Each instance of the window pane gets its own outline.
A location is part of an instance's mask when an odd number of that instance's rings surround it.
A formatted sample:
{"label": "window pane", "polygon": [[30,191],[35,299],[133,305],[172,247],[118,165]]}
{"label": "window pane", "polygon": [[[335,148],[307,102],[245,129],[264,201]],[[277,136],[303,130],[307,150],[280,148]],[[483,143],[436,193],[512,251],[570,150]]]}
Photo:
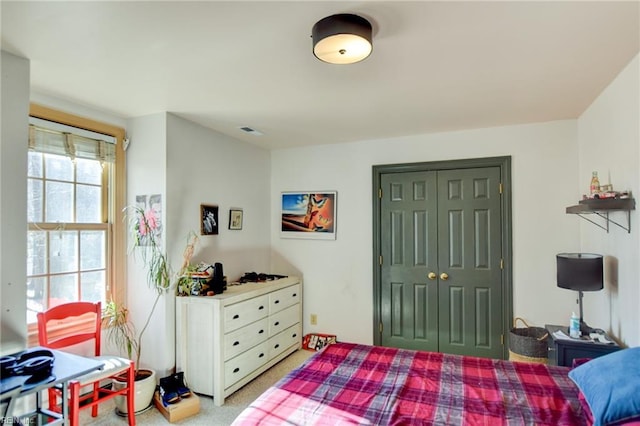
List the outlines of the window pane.
{"label": "window pane", "polygon": [[50,292],[49,303],[49,307],[57,306],[64,303],[78,301],[77,284],[77,274],[73,274],[59,275],[51,276]]}
{"label": "window pane", "polygon": [[81,262],[80,270],[102,269],[105,268],[105,256],[106,250],[105,246],[106,238],[106,231],[81,231],[80,236],[81,252],[80,256]]}
{"label": "window pane", "polygon": [[101,187],[83,185],[76,185],[76,223],[98,223],[102,222],[101,217]]}
{"label": "window pane", "polygon": [[68,157],[56,155],[45,154],[45,178],[48,179],[71,181],[73,180],[73,161]]}
{"label": "window pane", "polygon": [[35,177],[42,178],[43,176],[42,166],[43,164],[42,154],[35,152],[28,152],[28,177]]}
{"label": "window pane", "polygon": [[43,181],[38,179],[28,179],[28,199],[27,222],[42,222],[43,220],[42,213],[43,215],[43,202],[42,191]]}
{"label": "window pane", "polygon": [[45,222],[62,222],[67,223],[73,221],[73,185],[68,183],[52,182],[46,181],[46,213]]}
{"label": "window pane", "polygon": [[27,279],[27,315],[29,323],[36,322],[36,312],[42,312],[46,307],[45,301],[47,297],[46,290],[46,277],[32,278]]}
{"label": "window pane", "polygon": [[76,181],[81,183],[85,183],[99,185],[101,184],[102,176],[102,166],[100,162],[95,160],[77,159],[76,162]]}
{"label": "window pane", "polygon": [[105,271],[97,271],[95,272],[91,272],[81,273],[81,288],[82,300],[85,301],[94,302],[101,301],[104,307],[106,303],[106,294]]}
{"label": "window pane", "polygon": [[46,273],[46,231],[28,231],[27,252],[27,275],[38,275]]}
{"label": "window pane", "polygon": [[75,231],[51,231],[49,238],[49,244],[50,248],[49,252],[50,260],[50,273],[55,273],[77,271],[78,266],[77,257],[78,233]]}

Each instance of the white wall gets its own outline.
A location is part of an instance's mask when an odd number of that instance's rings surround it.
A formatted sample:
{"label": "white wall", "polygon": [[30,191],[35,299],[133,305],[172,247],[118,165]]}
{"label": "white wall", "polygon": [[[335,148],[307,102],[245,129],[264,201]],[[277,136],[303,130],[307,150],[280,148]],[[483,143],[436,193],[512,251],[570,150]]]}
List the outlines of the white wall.
{"label": "white wall", "polygon": [[[198,246],[192,262],[222,263],[224,272],[229,281],[236,280],[246,271],[268,272],[270,249],[270,231],[269,224],[270,202],[269,182],[270,170],[270,155],[268,151],[203,127],[173,114],[168,114],[167,151],[167,178],[168,240],[172,242],[171,258],[181,263],[186,237],[190,231],[195,231],[199,236]],[[218,205],[219,211],[219,235],[200,235],[200,204]],[[242,230],[228,230],[229,208],[243,208],[244,218]]]}
{"label": "white wall", "polygon": [[27,154],[30,64],[26,59],[1,51],[0,61],[1,67],[0,89],[1,93],[0,116],[0,284],[0,302],[2,330],[0,336],[0,351],[2,355],[15,352],[25,347],[27,338],[25,297],[26,293],[26,244],[27,184],[26,180],[27,170]]}
{"label": "white wall", "polygon": [[[183,260],[183,253],[189,232],[194,232],[200,237],[192,262],[222,263],[229,281],[236,280],[246,271],[266,271],[269,264],[269,188],[270,156],[268,151],[231,138],[169,113],[161,113],[129,120],[127,126],[131,142],[127,152],[128,204],[134,204],[136,195],[163,194],[163,238],[173,271],[177,273]],[[161,377],[167,375],[175,365],[175,296],[171,293],[163,297],[143,338],[141,365],[154,368]],[[147,317],[154,294],[146,284],[146,277],[140,262],[129,256],[128,303],[133,320],[139,330]],[[219,205],[219,235],[200,236],[200,204]],[[231,207],[244,209],[244,228],[239,231],[228,230],[228,214]],[[206,329],[206,324],[195,325]]]}
{"label": "white wall", "polygon": [[97,121],[126,129],[126,121],[123,117],[92,108],[46,94],[32,91],[30,94],[30,101],[37,104],[50,107],[66,113],[88,118]]}
{"label": "white wall", "polygon": [[[136,205],[136,196],[160,194],[162,198],[162,240],[166,243],[166,226],[167,220],[166,205],[166,168],[167,160],[166,137],[167,113],[159,113],[128,120],[126,128],[130,143],[126,151],[127,171],[127,206]],[[160,378],[166,376],[174,366],[174,320],[171,315],[172,297],[164,294],[160,299],[149,324],[141,339],[141,355],[140,366],[154,368]],[[128,240],[129,253],[127,273],[127,306],[138,333],[141,332],[152,310],[152,305],[157,293],[149,285],[140,252],[141,248],[131,249],[132,242]]]}
{"label": "white wall", "polygon": [[[273,270],[304,275],[304,332],[321,332],[336,333],[341,340],[364,343],[373,343],[372,204],[372,165],[512,155],[514,315],[524,317],[530,324],[542,326],[547,323],[566,324],[573,308],[573,295],[555,286],[555,253],[579,249],[579,223],[576,217],[565,214],[565,208],[577,200],[575,184],[578,172],[576,120],[426,135],[346,144],[272,151],[271,197]],[[288,190],[337,190],[337,240],[329,241],[281,239],[278,232],[280,215],[279,194]],[[311,313],[318,314],[318,326],[311,326],[308,319]]]}
{"label": "white wall", "polygon": [[[620,73],[578,120],[578,130],[580,169],[577,188],[579,193],[587,192],[592,170],[599,171],[600,184],[611,183],[615,190],[632,190],[637,198],[640,191],[640,64],[637,55]],[[597,293],[584,293],[584,318],[589,325],[607,330],[631,347],[640,345],[640,260],[638,209],[631,212],[631,233],[611,224],[609,234],[585,221],[581,221],[581,251],[598,253],[605,255],[605,290]],[[627,219],[625,213],[611,213],[611,219],[626,224]]]}

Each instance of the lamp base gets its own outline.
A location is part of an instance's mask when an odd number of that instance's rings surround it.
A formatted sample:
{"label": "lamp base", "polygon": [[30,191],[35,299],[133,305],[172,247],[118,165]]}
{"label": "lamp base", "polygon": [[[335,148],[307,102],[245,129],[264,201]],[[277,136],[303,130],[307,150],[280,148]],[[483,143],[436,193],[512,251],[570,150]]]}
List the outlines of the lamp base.
{"label": "lamp base", "polygon": [[580,323],[580,330],[581,336],[589,336],[595,329],[588,326],[585,322],[581,320]]}

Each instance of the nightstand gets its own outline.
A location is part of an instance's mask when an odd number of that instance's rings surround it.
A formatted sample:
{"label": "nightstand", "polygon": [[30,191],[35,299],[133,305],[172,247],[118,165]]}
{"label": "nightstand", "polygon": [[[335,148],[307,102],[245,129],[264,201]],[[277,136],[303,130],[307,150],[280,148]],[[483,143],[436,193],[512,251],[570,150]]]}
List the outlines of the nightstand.
{"label": "nightstand", "polygon": [[546,325],[545,327],[549,335],[548,341],[549,347],[549,352],[548,361],[549,365],[567,366],[571,367],[574,359],[579,358],[595,358],[620,350],[619,345],[612,340],[609,336],[605,334],[606,339],[613,343],[602,343],[596,342],[587,338],[557,338],[552,334],[561,329],[568,337],[568,326]]}

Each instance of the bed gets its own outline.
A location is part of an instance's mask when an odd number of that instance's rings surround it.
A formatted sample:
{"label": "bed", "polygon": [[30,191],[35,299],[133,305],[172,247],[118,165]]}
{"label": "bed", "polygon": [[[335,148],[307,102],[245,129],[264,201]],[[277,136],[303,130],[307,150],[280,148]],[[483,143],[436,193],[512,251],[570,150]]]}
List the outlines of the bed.
{"label": "bed", "polygon": [[238,416],[232,425],[337,425],[344,424],[389,425],[430,424],[441,425],[590,425],[589,409],[580,401],[578,388],[568,376],[569,368],[482,358],[345,343],[335,343],[315,354],[264,393]]}

